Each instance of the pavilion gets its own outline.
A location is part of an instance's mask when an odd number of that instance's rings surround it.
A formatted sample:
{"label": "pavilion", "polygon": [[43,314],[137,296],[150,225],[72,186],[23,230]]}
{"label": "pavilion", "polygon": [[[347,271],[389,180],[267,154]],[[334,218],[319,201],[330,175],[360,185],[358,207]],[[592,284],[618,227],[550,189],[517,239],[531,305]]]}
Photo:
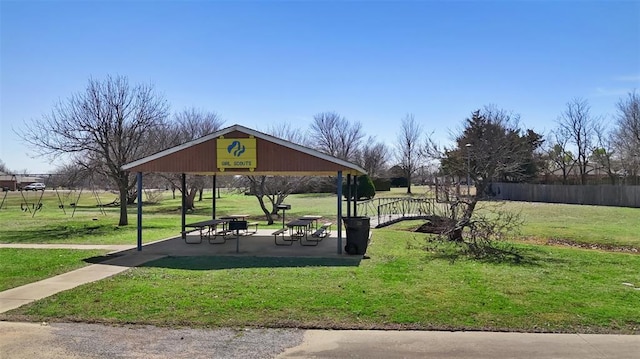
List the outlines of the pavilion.
{"label": "pavilion", "polygon": [[[142,251],[142,185],[143,173],[181,173],[182,197],[182,234],[185,230],[186,220],[185,203],[186,183],[186,174],[205,175],[212,175],[214,187],[217,175],[318,176],[337,176],[337,212],[338,254],[342,254],[342,184],[345,176],[348,185],[367,172],[359,166],[301,145],[285,140],[236,124],[195,140],[179,145],[127,164],[121,170],[137,173],[137,250]],[[213,218],[215,218],[215,196],[213,196]],[[347,205],[350,210],[350,202],[348,198]]]}

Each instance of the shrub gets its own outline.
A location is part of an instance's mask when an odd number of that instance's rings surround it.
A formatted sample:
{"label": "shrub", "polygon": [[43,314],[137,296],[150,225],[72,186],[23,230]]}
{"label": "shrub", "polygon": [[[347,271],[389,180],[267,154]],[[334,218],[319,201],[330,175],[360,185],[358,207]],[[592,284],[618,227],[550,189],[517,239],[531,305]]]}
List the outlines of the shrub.
{"label": "shrub", "polygon": [[[363,199],[370,199],[375,197],[376,190],[372,180],[368,175],[357,176],[358,183],[357,192],[358,200]],[[346,199],[348,195],[348,189],[346,183],[343,186],[343,194]],[[355,186],[352,182],[351,195],[351,199],[354,200],[355,190]]]}

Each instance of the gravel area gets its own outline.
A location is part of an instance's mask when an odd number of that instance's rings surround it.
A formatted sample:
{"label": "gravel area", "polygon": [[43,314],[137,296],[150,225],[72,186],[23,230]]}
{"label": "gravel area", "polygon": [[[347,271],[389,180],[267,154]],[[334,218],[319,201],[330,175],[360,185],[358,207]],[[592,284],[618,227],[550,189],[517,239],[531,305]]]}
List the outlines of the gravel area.
{"label": "gravel area", "polygon": [[302,343],[304,331],[293,329],[176,329],[147,326],[110,326],[95,324],[63,323],[42,324],[0,322],[0,357],[20,359],[46,358],[55,359],[82,358],[210,358],[274,358],[288,348],[296,346]]}

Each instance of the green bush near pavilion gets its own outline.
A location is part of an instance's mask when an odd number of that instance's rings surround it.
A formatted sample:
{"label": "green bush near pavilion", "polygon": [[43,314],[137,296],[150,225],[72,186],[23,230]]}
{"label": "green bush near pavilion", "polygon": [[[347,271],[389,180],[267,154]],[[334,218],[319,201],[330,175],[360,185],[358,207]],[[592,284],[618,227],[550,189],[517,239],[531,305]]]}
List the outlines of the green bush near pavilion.
{"label": "green bush near pavilion", "polygon": [[[368,175],[357,176],[357,192],[358,200],[365,199],[371,199],[375,197],[376,193],[376,189],[374,183]],[[346,183],[343,183],[343,195],[345,199],[348,197],[348,187]],[[351,187],[351,199],[353,200],[355,196],[356,192],[356,186],[352,182]]]}

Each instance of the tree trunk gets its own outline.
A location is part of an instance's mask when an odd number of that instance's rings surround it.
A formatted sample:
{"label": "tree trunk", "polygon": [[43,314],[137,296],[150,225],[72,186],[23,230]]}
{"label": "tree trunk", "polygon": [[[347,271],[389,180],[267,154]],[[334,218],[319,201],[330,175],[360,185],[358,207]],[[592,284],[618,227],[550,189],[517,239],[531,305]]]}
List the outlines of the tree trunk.
{"label": "tree trunk", "polygon": [[[457,221],[452,231],[448,233],[449,240],[459,242],[463,242],[463,232],[464,228],[469,226],[471,222],[471,218],[475,209],[478,200],[477,194],[470,203],[466,204],[466,208],[464,208],[464,212],[461,219]],[[481,181],[480,187],[483,192],[487,185]]]}
{"label": "tree trunk", "polygon": [[124,226],[128,225],[127,203],[128,199],[128,191],[127,189],[128,181],[126,177],[124,179],[120,177],[118,187],[119,187],[120,203],[120,213],[119,226]]}
{"label": "tree trunk", "polygon": [[417,232],[438,234],[441,235],[446,235],[449,241],[459,242],[463,242],[462,232],[462,228],[457,227],[458,223],[454,219],[447,217],[434,215],[430,216],[426,223],[422,225],[416,230]]}
{"label": "tree trunk", "polygon": [[264,201],[263,196],[260,196],[256,195],[257,198],[259,202],[261,208],[265,214],[267,222],[267,225],[270,225],[274,223],[273,217],[271,212],[267,209],[265,204]]}
{"label": "tree trunk", "polygon": [[132,205],[136,203],[137,197],[137,190],[135,191],[127,191],[127,205]]}
{"label": "tree trunk", "polygon": [[191,188],[187,193],[185,197],[185,210],[194,210],[195,208],[194,201],[195,203],[195,198],[197,194],[197,189],[195,188]]}
{"label": "tree trunk", "polygon": [[203,190],[204,190],[203,188],[199,188],[198,190],[199,196],[198,202],[199,200],[199,202],[203,201]]}
{"label": "tree trunk", "polygon": [[[448,240],[454,242],[464,242],[463,234],[464,228],[470,226],[472,216],[477,204],[477,197],[473,197],[473,200],[469,203],[462,201],[457,201],[451,204],[450,213],[446,216],[434,215],[428,216],[426,223],[419,227],[416,231],[426,233],[432,233],[442,235],[446,235]],[[486,188],[487,185],[480,181],[478,186],[482,189]],[[464,211],[460,216],[459,213],[461,209]]]}
{"label": "tree trunk", "polygon": [[586,162],[581,162],[583,163],[579,163],[579,173],[580,183],[581,185],[585,185],[587,184],[586,171]]}
{"label": "tree trunk", "polygon": [[453,242],[463,242],[462,232],[462,228],[457,228],[448,233],[448,239]]}

